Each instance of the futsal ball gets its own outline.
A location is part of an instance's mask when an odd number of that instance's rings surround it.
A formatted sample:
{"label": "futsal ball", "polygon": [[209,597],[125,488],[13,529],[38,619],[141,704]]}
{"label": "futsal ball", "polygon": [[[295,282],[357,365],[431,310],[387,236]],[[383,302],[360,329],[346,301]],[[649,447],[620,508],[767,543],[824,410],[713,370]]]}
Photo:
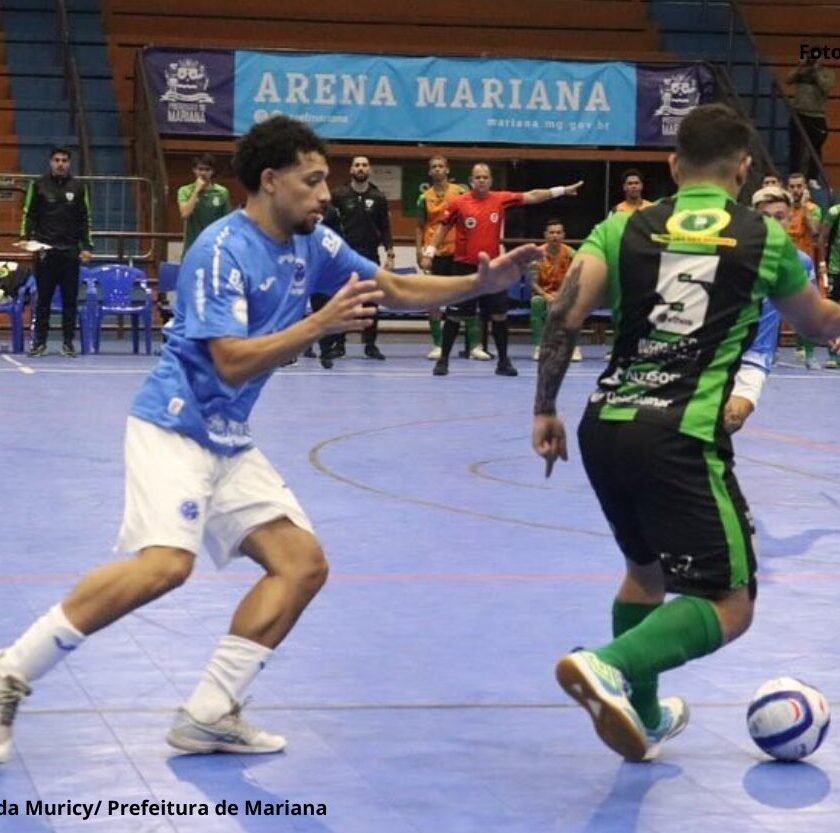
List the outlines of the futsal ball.
{"label": "futsal ball", "polygon": [[764,752],[779,760],[794,761],[804,758],[818,749],[826,735],[830,724],[830,714],[827,701],[819,690],[799,680],[789,677],[780,677],[766,682],[756,690],[751,700],[747,714],[747,723],[751,737]]}

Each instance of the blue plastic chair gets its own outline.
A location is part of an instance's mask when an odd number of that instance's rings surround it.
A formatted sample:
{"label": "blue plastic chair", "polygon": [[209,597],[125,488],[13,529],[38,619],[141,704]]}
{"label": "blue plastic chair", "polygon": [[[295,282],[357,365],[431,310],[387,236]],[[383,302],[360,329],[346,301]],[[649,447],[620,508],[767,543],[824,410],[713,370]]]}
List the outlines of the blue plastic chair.
{"label": "blue plastic chair", "polygon": [[30,274],[26,281],[19,286],[11,300],[0,301],[0,314],[9,315],[11,327],[11,348],[13,353],[24,353],[24,332],[23,313],[27,297],[32,298],[35,292],[35,278]]}
{"label": "blue plastic chair", "polygon": [[94,288],[96,300],[93,316],[92,336],[94,353],[99,353],[100,349],[102,322],[105,315],[126,315],[131,317],[133,351],[136,355],[139,351],[139,339],[141,322],[144,330],[145,351],[148,356],[152,351],[152,294],[147,284],[145,272],[135,267],[122,265],[105,265],[88,270],[87,276]]}

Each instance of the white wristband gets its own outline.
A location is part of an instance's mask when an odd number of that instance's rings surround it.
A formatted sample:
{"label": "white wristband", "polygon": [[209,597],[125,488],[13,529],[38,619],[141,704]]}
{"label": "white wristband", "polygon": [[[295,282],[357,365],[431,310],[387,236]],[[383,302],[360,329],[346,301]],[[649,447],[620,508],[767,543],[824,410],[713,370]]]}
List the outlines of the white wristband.
{"label": "white wristband", "polygon": [[426,245],[422,251],[422,256],[430,258],[434,258],[436,254],[436,247],[430,245]]}
{"label": "white wristband", "polygon": [[554,186],[549,189],[552,198],[562,197],[566,192],[565,186]]}

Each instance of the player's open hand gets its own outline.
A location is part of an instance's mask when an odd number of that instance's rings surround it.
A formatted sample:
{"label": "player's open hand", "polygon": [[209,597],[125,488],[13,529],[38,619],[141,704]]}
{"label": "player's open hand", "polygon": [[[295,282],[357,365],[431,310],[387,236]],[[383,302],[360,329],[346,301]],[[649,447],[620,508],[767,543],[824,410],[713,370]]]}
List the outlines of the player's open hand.
{"label": "player's open hand", "polygon": [[318,320],[323,335],[360,331],[372,325],[377,310],[376,304],[385,296],[379,288],[375,280],[361,280],[355,271],[347,282],[322,309],[312,315]]}
{"label": "player's open hand", "polygon": [[542,257],[542,251],[534,244],[526,244],[491,260],[487,254],[483,252],[479,254],[478,271],[479,290],[474,294],[481,295],[493,293],[505,290],[519,279],[526,271],[529,263]]}

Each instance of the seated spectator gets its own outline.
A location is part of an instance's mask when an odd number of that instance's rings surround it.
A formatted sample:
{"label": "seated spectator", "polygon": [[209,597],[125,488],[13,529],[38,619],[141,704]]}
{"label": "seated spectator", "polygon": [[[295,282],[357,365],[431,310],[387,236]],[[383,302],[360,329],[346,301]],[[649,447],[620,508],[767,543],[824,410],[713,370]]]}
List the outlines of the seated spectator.
{"label": "seated spectator", "polygon": [[[554,300],[574,256],[574,250],[565,243],[565,230],[562,222],[556,219],[547,219],[544,230],[544,243],[541,247],[545,257],[540,261],[532,263],[529,267],[529,276],[532,292],[530,304],[530,328],[534,346],[533,359],[538,361],[548,306]],[[572,354],[572,361],[581,361],[583,356],[577,346]]]}

